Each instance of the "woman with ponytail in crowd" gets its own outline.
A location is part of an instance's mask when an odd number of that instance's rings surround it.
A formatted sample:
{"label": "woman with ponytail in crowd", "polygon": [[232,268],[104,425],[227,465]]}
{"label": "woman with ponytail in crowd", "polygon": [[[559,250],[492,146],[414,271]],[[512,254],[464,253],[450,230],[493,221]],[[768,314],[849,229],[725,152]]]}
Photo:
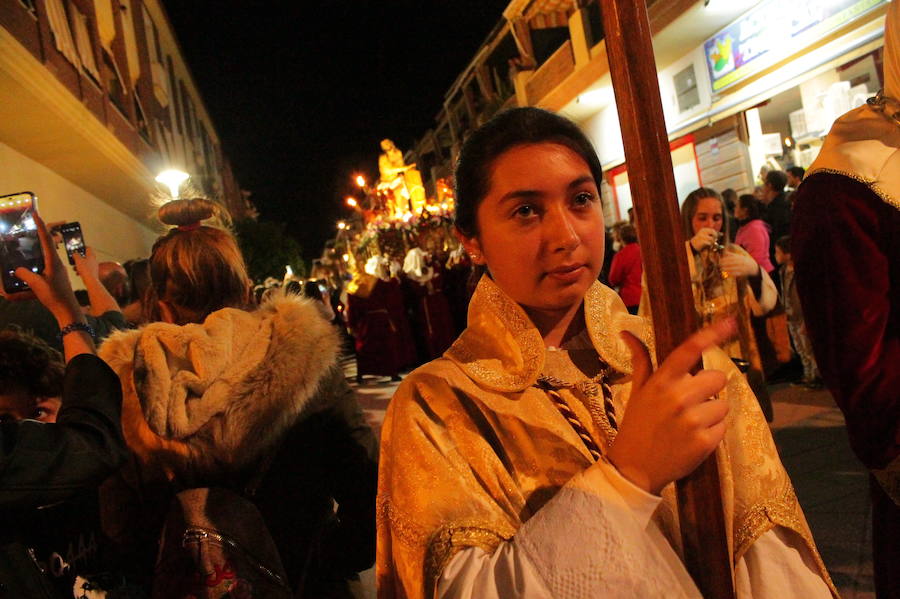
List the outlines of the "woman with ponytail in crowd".
{"label": "woman with ponytail in crowd", "polygon": [[[356,572],[370,567],[374,554],[374,500],[376,469],[376,441],[336,363],[338,338],[312,301],[293,294],[280,294],[255,308],[244,260],[234,238],[228,231],[202,223],[217,215],[217,205],[201,198],[168,202],[159,210],[160,221],[173,227],[154,244],[149,262],[151,284],[142,305],[147,326],[113,336],[101,347],[101,355],[120,377],[123,391],[123,433],[133,456],[129,464],[104,487],[104,525],[137,578],[148,577],[153,571],[158,538],[175,494],[184,489],[222,487],[250,499],[258,508],[275,543],[295,597],[346,597]],[[216,570],[228,570],[229,564],[215,564]],[[166,596],[183,596],[171,588]],[[224,575],[221,584],[235,584]]]}

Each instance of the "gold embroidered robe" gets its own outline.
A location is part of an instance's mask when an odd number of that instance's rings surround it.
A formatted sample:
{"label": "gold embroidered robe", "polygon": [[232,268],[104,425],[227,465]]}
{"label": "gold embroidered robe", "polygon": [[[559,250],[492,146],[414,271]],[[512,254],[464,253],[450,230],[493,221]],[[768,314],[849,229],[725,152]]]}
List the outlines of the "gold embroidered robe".
{"label": "gold embroidered robe", "polygon": [[[490,553],[507,540],[575,475],[592,465],[590,452],[544,391],[533,385],[544,367],[545,348],[542,338],[523,310],[485,276],[479,284],[469,306],[468,327],[443,357],[427,364],[408,375],[390,403],[382,431],[379,481],[376,573],[379,598],[432,598],[437,577],[455,553],[472,546]],[[713,349],[704,359],[706,367],[720,369],[729,375],[725,393],[731,405],[727,434],[717,452],[730,549],[735,564],[754,540],[778,524],[797,533],[807,545],[825,581],[833,589],[787,475],[779,459],[767,425],[745,380],[722,351]],[[622,420],[630,390],[631,356],[619,333],[628,330],[649,343],[653,335],[643,318],[629,315],[616,292],[596,282],[585,296],[585,323],[596,352],[615,370],[611,380],[617,419]],[[601,448],[608,446],[602,424],[572,392],[562,388],[560,394]],[[671,484],[663,493],[666,498],[654,517],[676,550],[680,550]]]}

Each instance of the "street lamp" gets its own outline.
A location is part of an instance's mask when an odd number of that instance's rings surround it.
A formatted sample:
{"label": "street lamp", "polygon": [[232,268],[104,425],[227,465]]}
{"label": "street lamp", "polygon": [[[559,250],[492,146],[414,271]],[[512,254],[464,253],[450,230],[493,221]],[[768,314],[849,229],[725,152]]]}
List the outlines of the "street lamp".
{"label": "street lamp", "polygon": [[339,221],[337,224],[337,228],[342,231],[346,229],[347,227],[346,223],[343,221]]}
{"label": "street lamp", "polygon": [[351,196],[347,196],[345,199],[346,204],[350,207],[355,208],[359,205],[356,199]]}
{"label": "street lamp", "polygon": [[179,189],[182,183],[188,179],[189,175],[182,171],[175,169],[168,169],[158,174],[155,179],[156,181],[165,185],[169,188],[173,199],[178,199],[179,195]]}
{"label": "street lamp", "polygon": [[357,175],[355,179],[357,185],[361,188],[365,188],[366,186],[366,181],[365,177],[361,175]]}

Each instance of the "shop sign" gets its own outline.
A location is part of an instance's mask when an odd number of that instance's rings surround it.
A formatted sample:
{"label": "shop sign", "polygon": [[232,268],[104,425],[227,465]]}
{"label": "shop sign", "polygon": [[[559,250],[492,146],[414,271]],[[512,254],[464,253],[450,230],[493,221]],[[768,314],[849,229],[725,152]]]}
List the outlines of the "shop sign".
{"label": "shop sign", "polygon": [[767,68],[798,50],[807,46],[880,5],[886,4],[889,0],[792,0],[788,3],[781,0],[766,0],[705,42],[704,48],[713,91],[718,92]]}

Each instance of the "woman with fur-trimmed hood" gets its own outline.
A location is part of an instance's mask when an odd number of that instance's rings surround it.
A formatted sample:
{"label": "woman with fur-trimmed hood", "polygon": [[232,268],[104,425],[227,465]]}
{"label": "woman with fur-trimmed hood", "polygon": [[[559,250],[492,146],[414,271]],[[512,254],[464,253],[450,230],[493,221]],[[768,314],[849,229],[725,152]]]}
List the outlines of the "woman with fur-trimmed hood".
{"label": "woman with fur-trimmed hood", "polygon": [[336,363],[339,342],[335,330],[323,320],[310,300],[291,295],[278,295],[251,311],[251,286],[240,251],[230,233],[200,222],[215,215],[216,205],[206,200],[176,200],[160,208],[160,220],[175,227],[155,243],[150,259],[151,286],[142,302],[149,324],[140,329],[116,334],[101,347],[101,355],[121,378],[123,391],[122,429],[133,456],[130,464],[103,486],[103,524],[137,579],[145,579],[152,573],[158,538],[175,492],[196,487],[225,487],[252,496],[276,544],[292,587],[307,597],[348,596],[349,581],[374,561],[374,506],[376,479],[376,441]]}

